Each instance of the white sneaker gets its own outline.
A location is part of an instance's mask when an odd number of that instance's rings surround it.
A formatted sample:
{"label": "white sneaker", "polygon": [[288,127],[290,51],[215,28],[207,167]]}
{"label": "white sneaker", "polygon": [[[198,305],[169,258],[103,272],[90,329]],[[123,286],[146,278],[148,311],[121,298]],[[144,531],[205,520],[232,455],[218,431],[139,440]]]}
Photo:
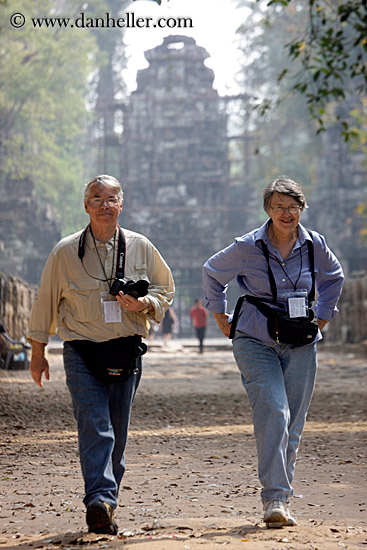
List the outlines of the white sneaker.
{"label": "white sneaker", "polygon": [[268,527],[280,527],[285,526],[288,520],[288,516],[284,501],[280,500],[274,500],[270,501],[264,501],[264,521]]}
{"label": "white sneaker", "polygon": [[297,522],[295,518],[291,515],[289,509],[286,508],[287,514],[287,524],[286,522],[285,526],[297,526]]}
{"label": "white sneaker", "polygon": [[264,501],[264,521],[267,525],[268,528],[280,528],[284,526],[296,526],[297,522],[294,517],[292,517],[287,507],[286,506],[286,502],[282,500],[275,500],[271,501]]}

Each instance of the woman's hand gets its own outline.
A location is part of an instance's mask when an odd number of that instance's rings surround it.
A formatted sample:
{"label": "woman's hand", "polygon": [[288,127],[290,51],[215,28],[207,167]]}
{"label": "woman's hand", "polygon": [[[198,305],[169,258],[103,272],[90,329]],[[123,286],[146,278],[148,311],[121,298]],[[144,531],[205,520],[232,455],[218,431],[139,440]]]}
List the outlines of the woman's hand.
{"label": "woman's hand", "polygon": [[217,323],[219,328],[225,337],[229,338],[231,327],[231,323],[228,322],[229,318],[229,315],[225,313],[213,313],[214,318]]}
{"label": "woman's hand", "polygon": [[327,323],[328,325],[328,321],[320,319],[317,319],[318,326],[321,331],[326,325]]}

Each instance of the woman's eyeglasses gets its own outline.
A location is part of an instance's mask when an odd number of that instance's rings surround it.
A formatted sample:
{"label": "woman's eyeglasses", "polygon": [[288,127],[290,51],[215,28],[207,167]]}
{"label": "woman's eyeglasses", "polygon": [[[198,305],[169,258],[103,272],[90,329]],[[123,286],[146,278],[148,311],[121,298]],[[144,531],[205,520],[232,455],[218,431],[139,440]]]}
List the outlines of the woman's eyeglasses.
{"label": "woman's eyeglasses", "polygon": [[271,207],[272,210],[277,214],[282,214],[286,212],[287,211],[291,214],[297,214],[300,212],[301,208],[302,207],[295,205],[291,205],[293,206],[285,207],[279,206]]}

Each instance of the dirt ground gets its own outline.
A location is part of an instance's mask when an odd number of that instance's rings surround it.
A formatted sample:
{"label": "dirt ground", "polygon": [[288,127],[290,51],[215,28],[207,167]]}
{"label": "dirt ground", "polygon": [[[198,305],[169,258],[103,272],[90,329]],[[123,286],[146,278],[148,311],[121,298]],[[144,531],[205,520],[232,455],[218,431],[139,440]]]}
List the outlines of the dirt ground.
{"label": "dirt ground", "polygon": [[127,469],[122,485],[116,517],[120,530],[118,537],[87,534],[82,501],[83,490],[78,458],[75,426],[64,378],[60,354],[50,354],[52,379],[41,389],[34,384],[26,371],[0,371],[1,420],[0,549],[13,550],[36,549],[76,549],[83,546],[89,549],[170,550],[201,550],[217,548],[267,550],[282,548],[294,550],[367,549],[366,423],[366,358],[359,349],[351,348],[340,351],[324,346],[320,348],[318,381],[298,457],[292,510],[298,521],[298,527],[269,530],[263,525],[256,466],[256,456],[249,406],[230,349],[209,350],[200,356],[193,347],[180,347],[173,341],[169,350],[154,348],[146,355],[143,378],[135,401],[127,453]]}

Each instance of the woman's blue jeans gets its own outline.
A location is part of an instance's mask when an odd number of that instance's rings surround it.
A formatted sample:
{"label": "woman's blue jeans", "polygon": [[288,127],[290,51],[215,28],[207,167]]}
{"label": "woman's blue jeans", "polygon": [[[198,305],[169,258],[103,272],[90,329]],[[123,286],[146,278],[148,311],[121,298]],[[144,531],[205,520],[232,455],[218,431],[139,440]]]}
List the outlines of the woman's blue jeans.
{"label": "woman's blue jeans", "polygon": [[80,462],[85,485],[85,493],[84,502],[86,506],[95,501],[100,500],[108,503],[114,508],[116,507],[119,488],[125,469],[125,449],[127,440],[132,404],[141,376],[141,356],[137,360],[137,369],[125,383],[105,383],[96,379],[87,368],[83,360],[67,341],[65,342],[63,355],[66,380],[72,399],[74,414],[77,421],[79,445]]}
{"label": "woman's blue jeans", "polygon": [[317,367],[316,344],[293,348],[285,344],[269,344],[237,331],[233,343],[233,352],[251,405],[258,458],[258,475],[263,488],[261,493],[262,501],[281,499],[288,502],[293,493],[292,485],[298,449],[314,387]]}

